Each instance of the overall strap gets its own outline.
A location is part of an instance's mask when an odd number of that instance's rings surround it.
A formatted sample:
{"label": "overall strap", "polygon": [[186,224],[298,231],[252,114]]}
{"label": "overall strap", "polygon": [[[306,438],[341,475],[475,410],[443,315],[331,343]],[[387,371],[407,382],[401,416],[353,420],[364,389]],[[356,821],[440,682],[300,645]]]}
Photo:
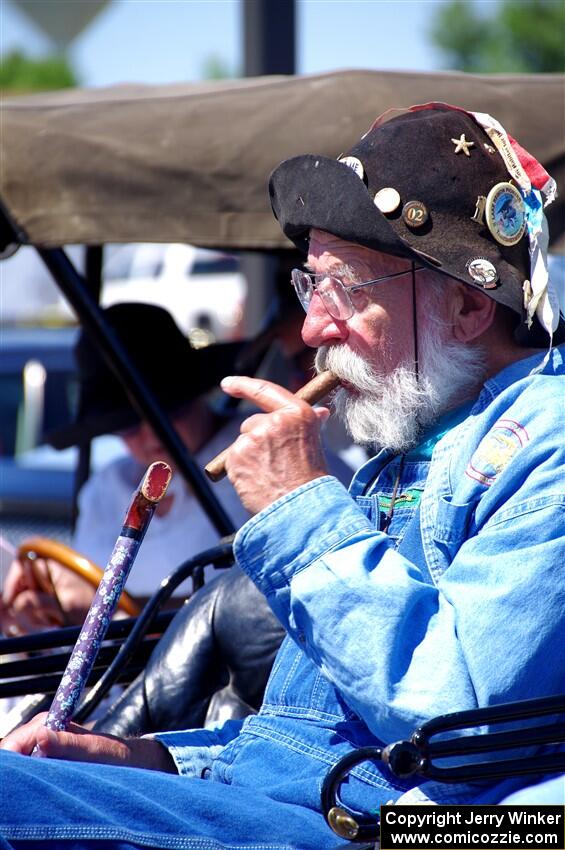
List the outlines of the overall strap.
{"label": "overall strap", "polygon": [[397,550],[401,555],[414,564],[421,570],[423,580],[427,583],[433,584],[430,572],[427,565],[422,538],[420,522],[420,505],[418,505],[407,524],[406,529]]}

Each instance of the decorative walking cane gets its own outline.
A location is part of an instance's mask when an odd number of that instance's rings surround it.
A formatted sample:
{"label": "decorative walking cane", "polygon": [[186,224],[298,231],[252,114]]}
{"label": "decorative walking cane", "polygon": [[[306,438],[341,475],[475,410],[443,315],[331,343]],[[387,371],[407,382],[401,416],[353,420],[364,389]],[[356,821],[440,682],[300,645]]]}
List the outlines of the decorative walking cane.
{"label": "decorative walking cane", "polygon": [[[66,729],[72,718],[91,671],[99,649],[117,605],[119,598],[156,507],[165,494],[171,478],[171,469],[166,463],[159,461],[149,466],[138,488],[133,495],[119,536],[117,540],[56,693],[44,724],[51,729],[61,731]],[[41,755],[37,746],[31,755]]]}

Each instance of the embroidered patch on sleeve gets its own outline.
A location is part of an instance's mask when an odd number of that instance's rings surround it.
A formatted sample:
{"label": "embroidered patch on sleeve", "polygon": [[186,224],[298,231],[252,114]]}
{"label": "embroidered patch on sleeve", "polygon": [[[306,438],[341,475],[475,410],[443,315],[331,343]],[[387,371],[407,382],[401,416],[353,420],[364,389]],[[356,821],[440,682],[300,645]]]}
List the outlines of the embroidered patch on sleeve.
{"label": "embroidered patch on sleeve", "polygon": [[488,487],[492,485],[502,470],[506,467],[517,451],[530,440],[524,427],[515,421],[507,419],[500,419],[482,440],[472,457],[464,474]]}

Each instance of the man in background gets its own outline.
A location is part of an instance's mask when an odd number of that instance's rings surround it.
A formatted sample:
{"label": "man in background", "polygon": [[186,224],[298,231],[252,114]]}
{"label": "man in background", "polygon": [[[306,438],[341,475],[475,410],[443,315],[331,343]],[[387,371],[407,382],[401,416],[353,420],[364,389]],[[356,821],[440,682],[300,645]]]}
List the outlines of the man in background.
{"label": "man in background", "polygon": [[[79,388],[79,403],[75,421],[47,437],[56,449],[80,445],[100,435],[114,433],[121,437],[128,452],[92,474],[79,493],[79,513],[71,544],[76,551],[103,568],[120,533],[124,512],[148,465],[157,460],[173,463],[149,424],[141,420],[122,387],[87,334],[82,331],[75,350]],[[227,343],[194,349],[166,310],[157,306],[135,303],[120,303],[106,309],[104,315],[169,416],[173,426],[198,463],[203,466],[237,436],[244,415],[235,409],[223,416],[214,408],[212,396],[223,376],[232,370],[242,343]],[[174,474],[166,497],[159,504],[127,583],[128,592],[142,602],[156,590],[160,581],[187,559],[218,543],[218,533],[182,475]],[[3,590],[0,618],[4,631],[14,635],[61,623],[61,606],[68,624],[82,624],[95,590],[75,574],[51,561],[49,572],[61,604],[57,604],[52,594],[43,592],[28,567],[16,560],[10,568]],[[248,517],[228,479],[220,482],[214,492],[237,529]],[[45,563],[35,568],[45,571]]]}

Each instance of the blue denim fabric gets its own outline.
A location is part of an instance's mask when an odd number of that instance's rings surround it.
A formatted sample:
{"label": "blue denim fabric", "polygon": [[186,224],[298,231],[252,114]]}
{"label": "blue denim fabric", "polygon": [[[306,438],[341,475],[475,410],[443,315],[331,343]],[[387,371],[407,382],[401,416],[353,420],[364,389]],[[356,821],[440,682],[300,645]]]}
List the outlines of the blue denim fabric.
{"label": "blue denim fabric", "polygon": [[122,846],[160,848],[171,850],[324,850],[334,850],[338,842],[320,813],[298,803],[285,805],[275,801],[260,790],[132,768],[59,761],[54,759],[34,759],[3,751],[0,755],[1,795],[0,832],[9,847],[19,848],[32,841],[48,842],[58,850],[99,849],[99,843],[115,850]]}
{"label": "blue denim fabric", "polygon": [[541,805],[558,804],[565,805],[565,775],[560,775],[534,785],[530,785],[504,798],[501,802],[505,805],[525,805],[532,804]]}

